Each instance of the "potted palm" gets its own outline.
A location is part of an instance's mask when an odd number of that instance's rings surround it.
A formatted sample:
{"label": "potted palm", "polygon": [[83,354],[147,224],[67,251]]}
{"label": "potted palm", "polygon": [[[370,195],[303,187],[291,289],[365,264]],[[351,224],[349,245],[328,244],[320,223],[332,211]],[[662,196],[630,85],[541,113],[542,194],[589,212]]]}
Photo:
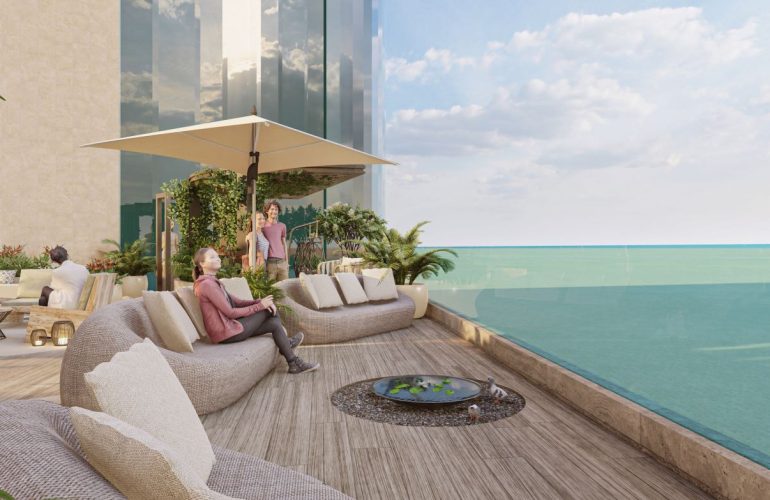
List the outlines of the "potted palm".
{"label": "potted palm", "polygon": [[105,239],[102,243],[113,245],[116,249],[105,253],[105,258],[111,261],[113,271],[117,273],[122,282],[122,292],[124,296],[133,297],[141,297],[143,291],[148,289],[147,274],[153,270],[155,265],[155,258],[147,255],[147,239],[139,239],[122,247],[115,240]]}
{"label": "potted palm", "polygon": [[420,243],[419,237],[423,226],[429,222],[424,221],[419,223],[403,235],[393,228],[383,232],[379,238],[374,238],[362,242],[363,250],[361,254],[366,264],[378,267],[388,267],[392,269],[397,289],[402,293],[410,297],[416,304],[414,319],[422,317],[426,311],[429,297],[427,286],[423,283],[414,283],[419,278],[430,278],[438,275],[439,271],[448,272],[454,269],[454,263],[452,259],[441,255],[447,253],[457,258],[457,253],[449,249],[433,249],[419,253],[417,249]]}

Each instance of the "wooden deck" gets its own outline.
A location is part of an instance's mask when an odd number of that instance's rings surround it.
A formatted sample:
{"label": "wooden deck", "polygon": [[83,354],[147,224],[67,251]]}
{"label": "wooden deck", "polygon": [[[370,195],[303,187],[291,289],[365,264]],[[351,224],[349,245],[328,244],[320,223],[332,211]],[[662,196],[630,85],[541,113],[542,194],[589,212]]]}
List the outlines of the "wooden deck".
{"label": "wooden deck", "polygon": [[[430,498],[443,499],[507,498],[648,499],[711,498],[652,459],[488,358],[480,349],[455,336],[431,320],[422,319],[409,329],[343,344],[301,347],[302,357],[322,362],[321,370],[310,374],[289,375],[283,363],[233,406],[202,418],[212,443],[248,453],[316,477],[358,499]],[[428,428],[380,424],[343,414],[332,406],[328,396],[336,389],[354,381],[380,376],[420,372],[448,373],[477,378],[495,377],[501,384],[514,388],[527,399],[526,408],[520,414],[494,423],[460,427]],[[39,398],[54,399],[60,359],[35,357],[0,361],[0,399]]]}

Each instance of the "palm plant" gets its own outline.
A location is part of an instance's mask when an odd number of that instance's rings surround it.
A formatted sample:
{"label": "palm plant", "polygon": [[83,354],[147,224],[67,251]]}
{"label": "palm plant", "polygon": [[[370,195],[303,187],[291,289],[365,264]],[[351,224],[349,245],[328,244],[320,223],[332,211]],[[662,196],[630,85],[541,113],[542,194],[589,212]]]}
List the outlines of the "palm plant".
{"label": "palm plant", "polygon": [[393,228],[383,231],[380,238],[373,238],[362,242],[363,250],[361,255],[366,263],[380,267],[390,267],[393,271],[395,281],[397,285],[413,284],[418,277],[428,278],[437,276],[439,271],[448,272],[454,269],[455,265],[453,259],[441,255],[447,253],[457,258],[457,253],[449,249],[435,249],[424,252],[418,252],[417,247],[421,243],[419,239],[423,226],[429,222],[424,221],[419,223],[403,235]]}
{"label": "palm plant", "polygon": [[106,239],[102,243],[113,245],[116,249],[105,253],[105,257],[113,262],[113,270],[120,276],[144,276],[153,270],[155,266],[155,258],[151,256],[147,256],[147,241],[144,237],[122,247],[116,240]]}

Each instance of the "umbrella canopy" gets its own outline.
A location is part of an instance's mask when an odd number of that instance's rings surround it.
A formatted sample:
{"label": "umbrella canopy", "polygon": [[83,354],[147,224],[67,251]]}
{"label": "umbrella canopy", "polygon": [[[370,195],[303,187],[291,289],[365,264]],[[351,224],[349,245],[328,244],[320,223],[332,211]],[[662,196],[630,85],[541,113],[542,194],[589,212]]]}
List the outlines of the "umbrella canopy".
{"label": "umbrella canopy", "polygon": [[[175,158],[204,164],[245,174],[253,181],[255,174],[294,170],[302,168],[315,173],[320,185],[311,187],[320,189],[363,174],[362,164],[391,164],[395,163],[257,116],[254,109],[253,115],[89,144],[83,146],[135,152]],[[251,202],[252,217],[256,216],[256,189],[252,189]],[[250,244],[249,261],[252,268],[256,261],[256,248]],[[170,258],[167,258],[163,275],[166,282],[170,263]],[[167,240],[166,249],[171,247]]]}
{"label": "umbrella canopy", "polygon": [[374,164],[391,164],[395,163],[254,115],[168,130],[83,145],[85,147],[94,147],[165,156],[201,163],[245,174],[252,161],[251,151],[259,152],[259,173],[265,173],[311,167]]}

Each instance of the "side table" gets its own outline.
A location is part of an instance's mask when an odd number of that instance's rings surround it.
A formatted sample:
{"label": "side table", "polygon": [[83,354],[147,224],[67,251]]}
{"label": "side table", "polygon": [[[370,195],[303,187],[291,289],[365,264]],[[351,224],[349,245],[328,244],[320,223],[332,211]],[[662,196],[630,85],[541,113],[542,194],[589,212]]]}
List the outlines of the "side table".
{"label": "side table", "polygon": [[[0,323],[5,320],[6,317],[13,312],[13,309],[9,307],[0,307]],[[2,340],[6,338],[6,336],[2,330],[1,328],[0,331],[0,340]]]}

